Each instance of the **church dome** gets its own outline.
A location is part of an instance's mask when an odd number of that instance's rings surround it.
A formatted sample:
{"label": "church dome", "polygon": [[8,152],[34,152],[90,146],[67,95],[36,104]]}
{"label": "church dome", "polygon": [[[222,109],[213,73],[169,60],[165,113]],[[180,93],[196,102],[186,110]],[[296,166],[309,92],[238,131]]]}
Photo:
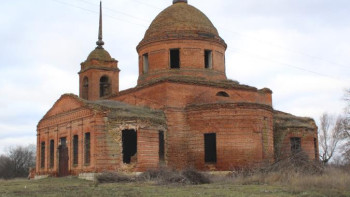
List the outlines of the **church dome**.
{"label": "church dome", "polygon": [[225,67],[225,53],[227,46],[223,39],[219,35],[217,29],[206,15],[196,8],[187,4],[187,0],[173,0],[173,4],[165,9],[157,15],[147,30],[142,40],[136,48],[139,56],[139,72],[138,85],[140,85],[159,80],[174,78],[178,79],[193,78],[210,81],[222,80],[226,80]]}
{"label": "church dome", "polygon": [[101,48],[98,47],[90,53],[87,59],[87,61],[93,60],[94,58],[94,60],[107,61],[112,61],[112,57],[111,56],[106,50],[101,47]]}
{"label": "church dome", "polygon": [[193,38],[191,39],[200,38],[215,39],[224,42],[220,37],[217,30],[209,19],[206,15],[196,8],[192,6],[187,4],[187,1],[181,1],[177,0],[179,1],[174,1],[174,4],[170,6],[161,12],[153,21],[146,32],[144,37],[140,44],[141,45],[146,42],[153,41],[175,38]]}

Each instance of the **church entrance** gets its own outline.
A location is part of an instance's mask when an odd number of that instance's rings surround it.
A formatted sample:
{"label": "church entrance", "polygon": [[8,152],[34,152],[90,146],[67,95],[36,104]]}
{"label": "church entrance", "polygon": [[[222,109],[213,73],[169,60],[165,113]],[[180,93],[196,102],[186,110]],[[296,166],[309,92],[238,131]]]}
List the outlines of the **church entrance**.
{"label": "church entrance", "polygon": [[135,130],[124,130],[122,131],[122,135],[123,159],[123,163],[129,164],[133,162],[135,158],[137,150],[137,134]]}
{"label": "church entrance", "polygon": [[59,156],[59,163],[58,176],[60,177],[67,176],[69,175],[68,164],[68,148],[66,144],[66,138],[64,137],[60,139],[61,144],[58,148]]}

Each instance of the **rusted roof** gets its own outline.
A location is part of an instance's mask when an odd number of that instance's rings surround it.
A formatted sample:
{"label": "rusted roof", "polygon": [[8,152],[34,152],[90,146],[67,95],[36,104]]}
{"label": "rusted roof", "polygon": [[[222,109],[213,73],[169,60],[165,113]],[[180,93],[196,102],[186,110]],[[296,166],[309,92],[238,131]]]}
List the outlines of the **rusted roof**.
{"label": "rusted roof", "polygon": [[274,113],[274,126],[280,128],[300,128],[315,129],[316,127],[315,121],[311,118],[307,117],[301,117],[295,116],[291,114],[275,110]]}
{"label": "rusted roof", "polygon": [[87,58],[87,61],[89,61],[93,59],[97,60],[106,61],[111,61],[113,60],[109,53],[104,49],[102,48],[97,48],[91,52]]}
{"label": "rusted roof", "polygon": [[[91,101],[85,100],[81,98],[74,94],[64,94],[58,99],[50,110],[46,114],[39,123],[43,120],[49,118],[55,118],[53,117],[64,115],[65,113],[69,113],[83,107],[83,108],[87,108],[97,112],[105,113],[109,119],[127,120],[140,120],[150,122],[161,125],[166,125],[166,122],[164,112],[160,110],[154,110],[147,107],[137,106],[130,105],[122,102],[110,100],[103,100]],[[57,105],[59,103],[65,105],[65,98],[70,98],[75,100],[80,105],[77,105],[73,108],[67,111],[60,112],[56,114],[49,116],[49,112],[53,110]]]}
{"label": "rusted roof", "polygon": [[166,123],[164,112],[160,110],[156,110],[145,107],[130,105],[122,102],[110,100],[103,100],[91,101],[83,100],[87,105],[89,107],[98,110],[102,111],[106,111],[107,113],[108,118],[115,119],[128,120],[133,119],[150,121],[158,124],[165,125]]}
{"label": "rusted roof", "polygon": [[220,38],[217,30],[207,16],[199,10],[193,6],[189,5],[185,2],[179,2],[170,6],[161,12],[153,21],[146,32],[144,38],[140,44],[145,42],[175,38],[179,38],[190,37],[194,39],[198,38],[205,39],[213,39],[223,43],[225,42]]}

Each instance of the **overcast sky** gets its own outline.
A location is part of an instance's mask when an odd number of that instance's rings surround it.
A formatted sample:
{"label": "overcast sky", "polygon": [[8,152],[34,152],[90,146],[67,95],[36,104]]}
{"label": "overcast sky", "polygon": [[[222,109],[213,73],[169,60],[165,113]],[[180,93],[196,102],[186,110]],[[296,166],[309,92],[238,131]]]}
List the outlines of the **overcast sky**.
{"label": "overcast sky", "polygon": [[[350,0],[344,0],[190,0],[189,3],[204,12],[211,20],[228,46],[226,53],[226,73],[229,78],[259,88],[269,87],[273,92],[273,108],[302,116],[307,116],[317,119],[324,111],[336,114],[341,113],[346,104],[342,101],[344,89],[350,87]],[[4,152],[6,147],[36,143],[36,127],[38,122],[64,92],[78,94],[78,73],[80,65],[94,48],[97,40],[99,0],[13,0],[1,2],[0,11],[1,40],[0,59],[0,154]],[[121,90],[136,86],[138,73],[136,45],[141,41],[147,28],[159,12],[172,4],[172,0],[103,0],[104,15],[103,24],[105,47],[115,59],[119,60]]]}

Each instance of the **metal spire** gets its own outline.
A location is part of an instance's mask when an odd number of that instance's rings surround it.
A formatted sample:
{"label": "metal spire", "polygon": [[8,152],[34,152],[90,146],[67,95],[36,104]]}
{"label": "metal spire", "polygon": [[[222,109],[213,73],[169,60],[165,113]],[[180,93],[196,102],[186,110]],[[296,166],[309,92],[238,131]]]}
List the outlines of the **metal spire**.
{"label": "metal spire", "polygon": [[102,1],[100,1],[100,10],[99,25],[98,40],[96,43],[98,45],[97,48],[101,48],[102,50],[104,43],[102,39]]}

